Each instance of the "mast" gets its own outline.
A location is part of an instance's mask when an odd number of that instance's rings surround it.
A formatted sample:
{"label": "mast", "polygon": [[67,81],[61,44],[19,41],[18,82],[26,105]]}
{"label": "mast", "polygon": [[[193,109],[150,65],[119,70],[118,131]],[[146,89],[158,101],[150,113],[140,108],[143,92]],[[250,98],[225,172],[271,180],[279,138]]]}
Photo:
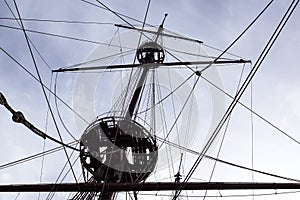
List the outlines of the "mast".
{"label": "mast", "polygon": [[141,94],[143,89],[145,85],[146,80],[148,72],[149,72],[149,68],[147,67],[142,67],[142,74],[139,80],[138,79],[138,83],[134,93],[132,97],[128,108],[128,112],[126,112],[126,116],[125,117],[126,119],[130,118],[133,119],[134,117],[133,115],[135,110],[138,110],[137,102],[141,99]]}
{"label": "mast", "polygon": [[165,57],[163,48],[157,43],[159,37],[163,30],[163,25],[167,16],[167,14],[165,14],[164,18],[156,33],[155,40],[146,42],[139,47],[136,53],[137,60],[138,60],[141,65],[139,66],[142,70],[141,75],[136,86],[134,93],[132,97],[128,108],[128,112],[126,112],[126,117],[124,118],[128,118],[135,119],[134,112],[138,110],[139,103],[138,105],[138,103],[142,97],[142,93],[143,89],[144,88],[148,73],[151,68],[154,68],[158,66],[154,65],[158,63],[163,63]]}

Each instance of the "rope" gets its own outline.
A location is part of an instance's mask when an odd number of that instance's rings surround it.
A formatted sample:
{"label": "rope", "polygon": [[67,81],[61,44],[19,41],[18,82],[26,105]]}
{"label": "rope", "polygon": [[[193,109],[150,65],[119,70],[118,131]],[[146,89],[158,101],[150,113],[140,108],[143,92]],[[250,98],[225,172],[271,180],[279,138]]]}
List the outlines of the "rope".
{"label": "rope", "polygon": [[[89,43],[93,44],[109,46],[116,47],[118,47],[118,45],[109,45],[108,43],[97,41],[91,40],[80,38],[74,37],[58,34],[41,31],[38,31],[30,29],[23,29],[27,32],[39,34],[49,36],[56,37],[60,38],[73,40],[76,41]],[[12,29],[17,30],[23,30],[20,28],[11,26],[0,24],[0,27]],[[132,48],[130,47],[122,47],[129,50],[132,50]]]}
{"label": "rope", "polygon": [[168,133],[165,138],[163,142],[162,140],[162,143],[159,148],[161,148],[161,147],[165,142],[173,129],[175,127],[175,123],[176,124],[184,109],[186,105],[194,90],[199,80],[200,76],[198,76],[197,79],[192,88],[191,91],[190,91],[188,96],[182,107],[182,108],[178,114]]}
{"label": "rope", "polygon": [[[38,78],[34,75],[27,69],[9,53],[1,47],[0,48],[1,52],[2,51],[11,59],[20,67],[27,73],[35,80],[38,82],[39,82]],[[78,113],[73,109],[64,101],[59,97],[54,94],[54,92],[50,91],[52,90],[47,87],[47,86],[43,84],[43,87],[53,95],[56,97],[54,98],[58,98],[60,102],[61,102],[76,115],[83,121],[87,123],[88,125],[88,121],[86,120]]]}
{"label": "rope", "polygon": [[[67,20],[61,20],[45,19],[27,18],[22,18],[23,21],[41,22],[44,23],[44,22],[57,23],[75,24],[79,24],[92,25],[114,25],[114,23],[101,22],[91,21],[85,21]],[[0,20],[20,20],[19,18],[1,17],[0,16]],[[5,2],[7,1],[5,0],[4,0]]]}
{"label": "rope", "polygon": [[[0,170],[6,169],[6,168],[15,166],[16,165],[26,162],[31,161],[31,160],[39,158],[45,155],[50,155],[48,154],[54,153],[63,149],[62,145],[57,147],[53,148],[46,151],[35,154],[18,160],[4,164],[0,166]],[[70,143],[67,144],[72,146],[78,143],[78,141],[74,141]]]}
{"label": "rope", "polygon": [[[291,4],[274,32],[265,47],[254,66],[247,77],[245,81],[239,90],[225,114],[218,125],[207,143],[201,153],[201,154],[196,160],[189,172],[182,185],[183,186],[185,185],[192,175],[201,161],[208,150],[208,149],[218,134],[223,125],[226,121],[236,105],[249,84],[254,76],[261,65],[266,56],[269,52],[274,43],[283,29],[284,26],[288,20],[295,9],[299,1],[294,5],[295,0],[291,3]],[[174,196],[173,200],[174,199],[176,199],[179,195],[182,190],[180,190],[178,195]]]}
{"label": "rope", "polygon": [[[57,98],[55,98],[55,105],[57,113],[61,123],[68,134],[73,140],[77,140],[76,139],[70,131],[64,122],[61,115],[60,111],[59,111]],[[54,92],[57,97],[57,83],[58,75],[57,72],[55,76],[54,91]],[[53,74],[52,72],[51,77]],[[52,82],[52,79],[51,80]]]}
{"label": "rope", "polygon": [[[124,17],[131,20],[135,21],[142,24],[144,22],[137,19],[133,18],[118,12],[114,12],[120,16]],[[109,11],[107,8],[100,6],[91,2],[84,0],[80,0],[83,2],[99,8],[104,9]],[[155,27],[153,25],[145,23],[147,26]]]}
{"label": "rope", "polygon": [[[225,127],[224,132],[222,137],[220,146],[217,153],[217,157],[215,158],[219,159],[219,156],[224,143],[226,134],[230,123],[231,115],[230,115],[228,119],[227,123]],[[237,93],[239,88],[242,81],[242,79],[245,67],[245,64],[244,64],[241,72],[238,84],[236,89],[236,93]],[[217,161],[218,160],[215,160],[211,174],[209,180],[210,183],[211,181],[216,167]],[[204,196],[203,200],[205,199],[207,194],[208,190],[206,190]],[[220,190],[217,191],[221,194],[219,195],[222,196]],[[253,170],[253,167],[252,168]],[[252,172],[253,174],[253,171]]]}

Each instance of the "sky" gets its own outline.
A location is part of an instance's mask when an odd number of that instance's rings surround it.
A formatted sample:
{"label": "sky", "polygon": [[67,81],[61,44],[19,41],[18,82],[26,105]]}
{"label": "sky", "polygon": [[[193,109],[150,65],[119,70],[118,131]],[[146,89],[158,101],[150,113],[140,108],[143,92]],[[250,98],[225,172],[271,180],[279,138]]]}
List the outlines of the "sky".
{"label": "sky", "polygon": [[[110,12],[79,0],[55,0],[45,3],[44,1],[20,0],[16,2],[23,19],[40,19],[96,22],[100,24],[79,24],[73,23],[24,21],[25,29],[90,40],[95,42],[81,41],[28,32],[29,38],[44,60],[39,57],[37,51],[33,51],[43,83],[49,87],[53,78],[50,70],[83,62],[98,52],[104,55],[108,52],[109,47],[98,44],[102,42],[116,42],[119,37],[124,38],[135,33],[117,28],[112,24],[125,24],[122,20]],[[258,71],[251,83],[252,93],[249,86],[240,101],[249,107],[252,99],[252,109],[261,116],[296,140],[300,141],[300,108],[299,104],[300,90],[298,55],[300,48],[300,39],[299,8],[296,9]],[[146,23],[157,26],[163,21],[164,13],[168,13],[164,26],[168,30],[185,36],[203,41],[205,45],[224,50],[230,45],[267,4],[267,0],[231,1],[233,0],[213,1],[151,0]],[[270,173],[295,179],[300,179],[299,168],[300,163],[297,159],[300,149],[298,144],[238,104],[233,111],[219,158],[229,162]],[[22,111],[28,121],[55,138],[59,137],[50,115],[40,84],[12,60],[4,51],[8,53],[36,77],[37,74],[22,31],[8,28],[8,26],[19,27],[17,21],[5,19],[13,17],[7,4],[17,16],[13,1],[0,1],[0,47],[4,49],[0,53],[0,90],[14,109]],[[45,141],[21,125],[13,123],[9,112],[1,105],[0,110],[0,130],[1,140],[0,163],[1,167],[6,164],[57,146],[51,141]],[[291,1],[274,1],[258,21],[230,48],[229,52],[252,61],[252,65],[245,65],[242,81],[253,66]],[[60,152],[0,170],[0,184],[40,183],[54,183],[66,161],[64,151]],[[113,87],[117,77],[102,76],[100,84],[97,88],[98,93],[89,95],[87,90],[84,97],[75,91],[81,84],[78,74],[70,74],[59,74],[57,81],[57,93],[69,106],[81,109],[73,103],[78,97],[96,100],[96,112],[102,112],[102,107],[107,107],[103,99],[109,99],[118,94],[107,94],[107,88]],[[213,99],[216,92],[208,83],[201,79],[199,89],[194,97],[197,102],[199,114],[195,120],[200,120],[195,129],[205,135],[215,122],[212,115],[217,111],[216,104],[220,99]],[[259,174],[218,163],[212,181],[238,181],[285,182],[285,180]],[[141,21],[143,21],[148,1],[101,1],[113,10]],[[223,89],[234,96],[242,70],[242,65],[217,68]],[[84,122],[80,125],[74,114],[59,101],[58,110],[69,131],[78,139],[85,127]],[[214,162],[204,158],[190,181],[208,181]],[[178,169],[179,161],[177,156],[172,165],[157,172],[148,180],[173,180],[172,171]],[[292,199],[299,198],[299,193],[279,194],[282,190],[254,191],[255,193],[278,193],[277,195],[255,196],[254,199]],[[48,194],[27,193],[15,194],[0,193],[0,199],[46,199]],[[222,198],[217,190],[207,194],[215,196],[207,199],[253,199],[253,197],[227,197],[225,195],[252,194],[253,191],[221,191]],[[53,95],[50,97],[51,104],[65,142],[74,141],[60,122]],[[194,133],[192,137],[193,141],[187,147],[196,151],[201,151],[205,137]],[[195,155],[185,154],[182,174],[186,174],[195,160]],[[220,136],[208,153],[212,156],[216,156],[221,140]],[[192,48],[189,46],[180,46],[182,41],[172,40],[172,45],[179,49]],[[79,178],[81,171],[80,164],[77,159],[74,169]],[[219,52],[203,46],[209,55],[217,56]],[[203,195],[203,192],[192,191],[182,194],[192,196]],[[231,99],[225,96],[223,112],[229,106]],[[70,172],[63,182],[75,182]],[[54,199],[66,198],[68,194],[56,193]],[[174,72],[174,77],[188,74],[185,69],[180,72]],[[132,25],[141,27],[140,23],[126,18]],[[159,196],[163,192],[158,192],[156,197],[149,198],[170,199]],[[88,113],[91,120],[98,115],[94,113]],[[78,155],[72,155],[71,162],[75,161]],[[121,194],[117,199],[126,199]],[[90,1],[98,5],[97,1]],[[140,198],[148,198],[141,195]],[[184,124],[184,119],[180,123]]]}

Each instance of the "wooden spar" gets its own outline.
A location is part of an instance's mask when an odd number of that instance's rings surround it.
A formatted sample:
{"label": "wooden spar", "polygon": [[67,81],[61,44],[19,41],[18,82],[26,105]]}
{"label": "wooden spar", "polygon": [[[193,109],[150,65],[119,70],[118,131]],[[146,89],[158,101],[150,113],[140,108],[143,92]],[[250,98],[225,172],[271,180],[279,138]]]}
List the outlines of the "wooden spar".
{"label": "wooden spar", "polygon": [[101,191],[110,192],[135,191],[169,191],[181,189],[184,190],[249,190],[272,189],[300,189],[300,183],[262,183],[240,182],[189,182],[185,184],[181,183],[167,182],[148,182],[144,183],[77,183],[47,184],[29,184],[7,185],[0,185],[0,192],[97,192]]}
{"label": "wooden spar", "polygon": [[[161,36],[171,37],[172,38],[185,40],[194,42],[202,44],[203,42],[199,40],[190,38],[177,35],[164,33],[160,33]],[[116,27],[119,27],[127,29],[136,30],[140,32],[144,32],[153,34],[157,34],[157,31],[153,31],[144,29],[137,28],[119,24],[115,24]],[[162,25],[164,22],[163,20],[163,22]]]}
{"label": "wooden spar", "polygon": [[[249,60],[245,60],[241,59],[239,60],[234,60],[214,61],[199,61],[183,62],[179,62],[159,63],[150,63],[152,64],[147,66],[153,67],[164,66],[169,67],[173,66],[192,65],[210,65],[229,64],[248,63],[252,62]],[[129,68],[138,67],[142,65],[142,64],[126,64],[122,65],[116,65],[100,66],[86,67],[66,68],[62,68],[54,70],[51,71],[53,72],[59,72],[78,71],[98,70],[109,69],[118,69]],[[145,67],[148,65],[146,64],[143,65]]]}

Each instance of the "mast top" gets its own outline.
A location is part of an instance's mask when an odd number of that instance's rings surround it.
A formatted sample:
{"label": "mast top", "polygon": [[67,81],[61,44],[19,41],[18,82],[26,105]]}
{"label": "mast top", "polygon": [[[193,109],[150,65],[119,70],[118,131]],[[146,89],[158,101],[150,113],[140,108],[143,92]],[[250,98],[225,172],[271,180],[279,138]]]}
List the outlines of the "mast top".
{"label": "mast top", "polygon": [[163,48],[158,44],[155,42],[149,41],[144,43],[137,49],[136,56],[140,64],[159,63],[163,63],[165,56],[165,54]]}

